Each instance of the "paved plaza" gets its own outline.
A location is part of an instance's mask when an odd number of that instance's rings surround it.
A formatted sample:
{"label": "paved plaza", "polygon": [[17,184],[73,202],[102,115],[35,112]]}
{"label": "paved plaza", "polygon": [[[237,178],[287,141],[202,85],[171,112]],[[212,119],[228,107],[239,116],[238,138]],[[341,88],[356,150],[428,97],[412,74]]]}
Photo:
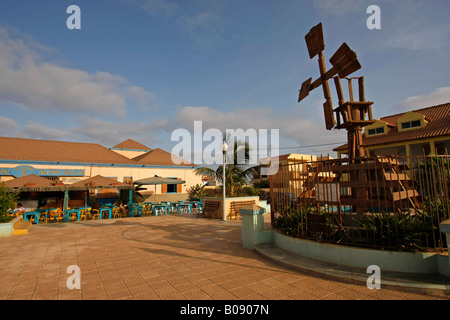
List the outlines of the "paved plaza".
{"label": "paved plaza", "polygon": [[[29,234],[0,239],[0,299],[43,300],[117,300],[279,300],[391,300],[446,299],[439,296],[403,289],[390,289],[370,290],[363,284],[334,281],[287,268],[270,261],[255,252],[241,247],[241,222],[213,220],[189,215],[166,215],[117,219],[33,225]],[[81,275],[81,289],[69,289],[66,282],[72,274],[67,272],[67,268],[72,265],[79,266]]]}

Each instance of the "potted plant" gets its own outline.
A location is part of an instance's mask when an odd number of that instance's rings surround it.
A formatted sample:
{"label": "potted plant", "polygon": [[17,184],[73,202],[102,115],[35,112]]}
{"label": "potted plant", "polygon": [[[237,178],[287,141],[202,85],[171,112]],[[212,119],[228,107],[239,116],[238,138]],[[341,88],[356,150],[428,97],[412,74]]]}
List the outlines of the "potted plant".
{"label": "potted plant", "polygon": [[195,184],[197,185],[191,187],[188,191],[189,196],[189,200],[193,201],[195,200],[199,200],[205,197],[206,195],[205,186],[202,186],[198,184]]}
{"label": "potted plant", "polygon": [[4,184],[0,184],[0,236],[11,236],[13,232],[14,223],[20,220],[22,218],[9,215],[9,211],[16,206],[16,203],[18,199],[18,193],[14,192],[10,192]]}

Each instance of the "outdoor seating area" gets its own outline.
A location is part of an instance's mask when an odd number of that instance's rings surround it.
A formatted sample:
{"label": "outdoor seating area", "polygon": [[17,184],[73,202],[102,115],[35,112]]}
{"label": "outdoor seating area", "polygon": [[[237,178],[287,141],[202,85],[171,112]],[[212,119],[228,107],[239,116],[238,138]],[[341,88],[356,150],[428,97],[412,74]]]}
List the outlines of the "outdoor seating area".
{"label": "outdoor seating area", "polygon": [[186,201],[170,202],[166,201],[158,202],[133,203],[128,208],[128,205],[123,206],[119,206],[115,204],[107,203],[100,205],[98,209],[92,208],[89,206],[67,208],[66,213],[60,208],[45,208],[28,211],[23,214],[23,220],[38,224],[43,223],[52,223],[78,221],[99,219],[112,219],[130,217],[138,217],[154,215],[157,216],[162,215],[186,213],[189,214],[195,213],[202,214],[203,203],[200,199],[199,201]]}

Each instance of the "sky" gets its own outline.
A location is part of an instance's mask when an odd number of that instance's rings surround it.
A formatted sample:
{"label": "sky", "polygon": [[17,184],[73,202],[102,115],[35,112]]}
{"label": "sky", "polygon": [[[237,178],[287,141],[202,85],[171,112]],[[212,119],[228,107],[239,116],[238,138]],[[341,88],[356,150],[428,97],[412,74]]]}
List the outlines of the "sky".
{"label": "sky", "polygon": [[[326,47],[324,51],[327,69],[332,68],[328,60],[344,41],[356,52],[362,68],[350,76],[364,76],[366,99],[374,102],[372,108],[374,118],[450,102],[450,21],[448,17],[450,2],[446,0],[374,0],[207,0],[70,0],[0,0],[0,136],[98,143],[108,148],[128,139],[133,139],[151,148],[160,148],[170,152],[180,141],[171,141],[172,133],[181,128],[193,133],[194,121],[202,121],[202,129],[214,128],[222,131],[229,129],[279,130],[279,154],[294,153],[334,156],[333,148],[346,142],[346,132],[342,130],[326,130],[322,106],[324,99],[321,87],[314,90],[298,104],[298,90],[305,79],[319,77],[317,58],[309,59],[304,37],[312,27],[322,22]],[[366,10],[371,4],[380,7],[380,29],[368,29],[367,22],[373,13]],[[71,4],[80,7],[80,29],[68,29],[67,24],[73,13],[66,10]],[[338,102],[332,85],[331,89],[334,107]]]}

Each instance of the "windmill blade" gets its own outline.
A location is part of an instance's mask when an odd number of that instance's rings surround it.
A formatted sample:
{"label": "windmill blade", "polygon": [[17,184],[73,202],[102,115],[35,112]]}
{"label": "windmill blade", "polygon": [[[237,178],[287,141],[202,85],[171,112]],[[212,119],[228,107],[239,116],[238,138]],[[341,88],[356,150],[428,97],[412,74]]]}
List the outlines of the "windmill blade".
{"label": "windmill blade", "polygon": [[339,77],[343,78],[356,71],[360,69],[362,67],[357,59],[355,60],[354,60],[345,67],[338,72]]}
{"label": "windmill blade", "polygon": [[302,83],[299,95],[298,102],[299,102],[305,98],[305,97],[309,95],[311,82],[312,82],[312,78],[310,78],[308,79]]}
{"label": "windmill blade", "polygon": [[355,52],[351,50],[349,46],[344,42],[330,59],[330,62],[337,71],[339,77],[343,78],[361,68],[359,61],[357,60],[357,56]]}
{"label": "windmill blade", "polygon": [[326,101],[323,105],[324,115],[326,127],[327,130],[332,130],[336,123],[333,111],[333,107],[332,106],[331,101]]}
{"label": "windmill blade", "polygon": [[311,29],[305,37],[305,39],[309,55],[311,59],[319,53],[322,52],[325,48],[324,40],[323,35],[322,23],[319,23],[319,24],[312,28]]}

